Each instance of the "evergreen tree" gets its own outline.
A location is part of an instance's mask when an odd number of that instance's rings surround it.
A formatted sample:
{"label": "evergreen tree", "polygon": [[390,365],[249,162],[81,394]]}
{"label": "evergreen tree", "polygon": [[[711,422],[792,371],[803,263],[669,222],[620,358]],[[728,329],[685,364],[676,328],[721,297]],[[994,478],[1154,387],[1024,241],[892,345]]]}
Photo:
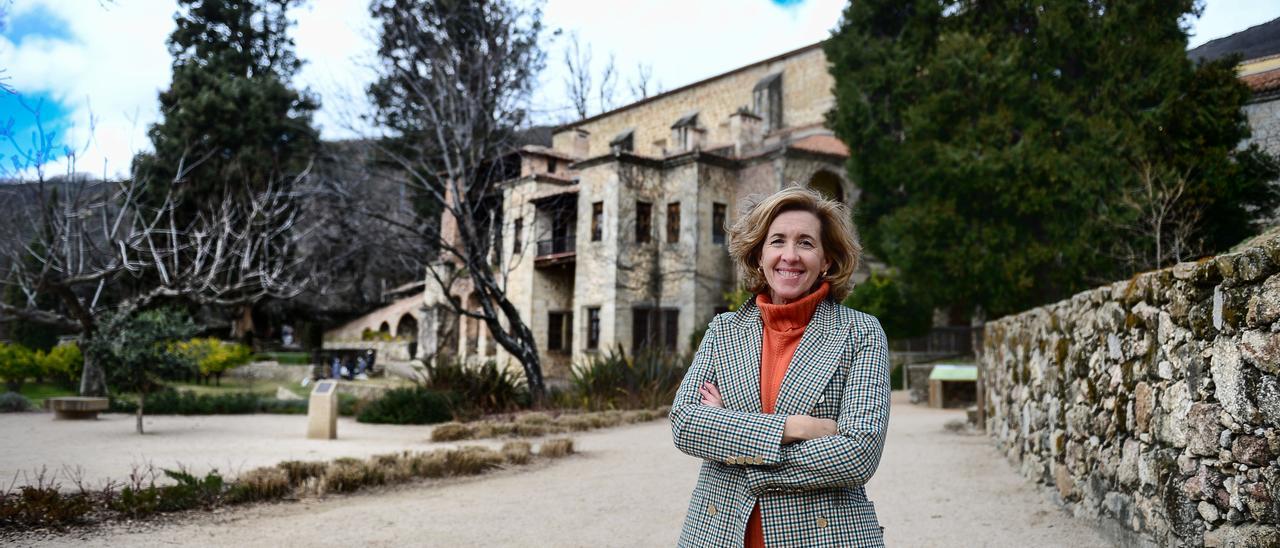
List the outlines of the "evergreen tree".
{"label": "evergreen tree", "polygon": [[1234,59],[1196,65],[1187,59],[1185,17],[1199,13],[1194,0],[1161,1],[1045,0],[1030,3],[1010,0],[865,0],[851,3],[826,50],[834,79],[837,105],[828,122],[851,149],[849,173],[863,189],[859,218],[870,250],[899,269],[910,289],[963,315],[980,308],[996,316],[1057,299],[1094,284],[1228,247],[1250,231],[1249,208],[1270,208],[1275,199],[1265,183],[1277,175],[1275,161],[1254,148],[1235,149],[1249,131],[1240,109],[1249,91],[1233,77]]}
{"label": "evergreen tree", "polygon": [[311,115],[319,106],[316,98],[291,88],[290,81],[302,65],[286,32],[291,24],[286,12],[302,0],[179,0],[180,9],[175,17],[176,28],[167,42],[174,62],[171,87],[159,95],[164,118],[148,131],[156,151],[136,158],[136,175],[147,179],[151,198],[157,202],[172,188],[181,196],[183,218],[199,210],[200,204],[218,203],[228,191],[232,197],[265,188],[269,184],[286,184],[306,167],[318,144],[318,135],[311,125]]}

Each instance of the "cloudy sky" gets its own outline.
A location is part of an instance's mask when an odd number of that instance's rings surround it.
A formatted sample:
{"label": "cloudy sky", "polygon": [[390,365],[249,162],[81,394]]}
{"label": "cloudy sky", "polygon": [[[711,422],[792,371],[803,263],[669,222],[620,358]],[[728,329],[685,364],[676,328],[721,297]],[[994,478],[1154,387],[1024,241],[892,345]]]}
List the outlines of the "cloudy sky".
{"label": "cloudy sky", "polygon": [[[149,148],[146,129],[158,119],[157,93],[169,84],[171,60],[164,43],[173,26],[175,0],[0,0],[0,70],[17,95],[0,95],[0,174],[13,172],[13,155],[32,150],[38,125],[60,158],[74,151],[77,171],[116,176],[125,172],[134,153]],[[598,72],[612,53],[620,74],[613,103],[627,103],[640,64],[652,68],[651,88],[669,89],[824,39],[836,24],[846,0],[647,0],[643,2],[610,2],[595,0],[546,0],[543,25],[562,32],[547,38],[548,65],[532,104],[538,119],[551,124],[573,118],[563,92],[563,53],[571,32],[590,50]],[[349,137],[361,131],[351,122],[367,104],[361,91],[371,78],[373,24],[367,13],[368,0],[314,0],[297,12],[293,32],[299,57],[308,62],[294,83],[320,94],[323,106],[315,119],[325,138]],[[1280,2],[1273,0],[1207,0],[1204,16],[1192,23],[1192,46],[1280,17]],[[50,175],[65,172],[67,162],[58,160],[45,169]]]}

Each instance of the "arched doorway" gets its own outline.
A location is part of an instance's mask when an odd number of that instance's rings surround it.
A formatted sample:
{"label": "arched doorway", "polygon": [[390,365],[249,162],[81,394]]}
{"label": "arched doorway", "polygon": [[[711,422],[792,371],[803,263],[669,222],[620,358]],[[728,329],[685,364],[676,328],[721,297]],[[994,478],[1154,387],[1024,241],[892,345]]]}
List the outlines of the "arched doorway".
{"label": "arched doorway", "polygon": [[408,354],[411,359],[415,358],[417,353],[419,330],[417,319],[411,314],[405,313],[399,320],[397,324],[395,334],[396,338],[407,341],[408,343]]}
{"label": "arched doorway", "polygon": [[842,186],[842,182],[839,176],[827,170],[820,170],[813,175],[809,180],[808,187],[829,198],[843,203],[845,200]]}

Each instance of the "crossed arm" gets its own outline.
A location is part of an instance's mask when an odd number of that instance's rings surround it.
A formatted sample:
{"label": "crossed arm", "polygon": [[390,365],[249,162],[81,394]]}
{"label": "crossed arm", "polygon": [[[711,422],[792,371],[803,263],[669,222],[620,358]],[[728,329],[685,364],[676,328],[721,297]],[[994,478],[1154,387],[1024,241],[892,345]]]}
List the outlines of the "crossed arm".
{"label": "crossed arm", "polygon": [[855,328],[853,353],[837,422],[801,415],[781,416],[724,409],[710,362],[718,320],[713,321],[676,396],[671,415],[673,434],[677,447],[691,456],[721,461],[743,455],[763,457],[746,466],[749,489],[753,494],[863,485],[870,479],[878,465],[887,427],[889,403],[888,361],[886,340],[878,322],[868,316],[870,321]]}

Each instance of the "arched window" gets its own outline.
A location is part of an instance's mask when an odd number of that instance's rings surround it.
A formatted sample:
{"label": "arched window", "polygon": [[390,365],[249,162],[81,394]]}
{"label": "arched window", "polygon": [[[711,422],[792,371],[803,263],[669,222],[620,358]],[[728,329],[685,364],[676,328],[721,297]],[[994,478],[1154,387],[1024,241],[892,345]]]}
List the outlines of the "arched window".
{"label": "arched window", "polygon": [[843,191],[840,177],[832,172],[825,170],[820,170],[811,177],[808,184],[808,187],[831,199],[844,203]]}
{"label": "arched window", "polygon": [[395,337],[411,341],[416,341],[418,337],[418,323],[416,319],[412,314],[406,313],[399,320],[396,328]]}

